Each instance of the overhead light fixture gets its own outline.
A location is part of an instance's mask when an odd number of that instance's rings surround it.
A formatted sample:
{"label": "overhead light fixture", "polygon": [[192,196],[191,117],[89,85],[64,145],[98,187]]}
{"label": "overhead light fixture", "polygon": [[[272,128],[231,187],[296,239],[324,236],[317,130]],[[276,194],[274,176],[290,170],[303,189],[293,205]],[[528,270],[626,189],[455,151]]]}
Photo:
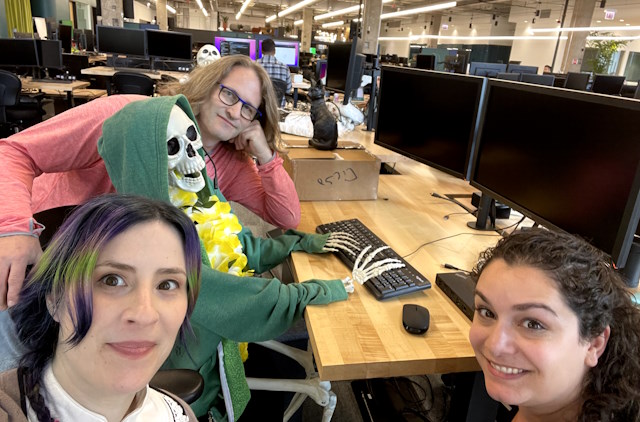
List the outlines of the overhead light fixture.
{"label": "overhead light fixture", "polygon": [[590,41],[593,40],[614,41],[629,41],[638,40],[640,39],[640,35],[638,36],[626,36],[628,37],[620,36],[587,36],[586,39]]}
{"label": "overhead light fixture", "polygon": [[176,9],[175,9],[167,4],[166,7],[166,9],[170,12],[174,14],[176,14]]}
{"label": "overhead light fixture", "polygon": [[[422,39],[449,40],[464,40],[462,41],[473,40],[522,40],[555,41],[559,38],[555,36],[451,36],[433,35],[423,34],[421,35],[413,35],[406,37],[379,37],[379,41],[398,41],[403,40],[416,41]],[[561,36],[560,40],[567,40],[568,36]]]}
{"label": "overhead light fixture", "polygon": [[277,15],[273,15],[271,16],[270,16],[266,18],[265,17],[265,22],[268,23],[276,19],[277,17]]}
{"label": "overhead light fixture", "polygon": [[344,25],[344,21],[334,21],[336,22],[331,22],[322,24],[323,29],[324,28],[328,28],[340,26]]}
{"label": "overhead light fixture", "polygon": [[531,33],[538,33],[561,32],[581,32],[604,31],[623,31],[640,30],[640,26],[606,26],[604,27],[572,27],[562,28],[558,27],[554,28],[545,28],[531,29]]}
{"label": "overhead light fixture", "polygon": [[205,16],[206,17],[208,17],[208,14],[201,1],[202,0],[196,0],[196,2],[198,6],[201,10]]}
{"label": "overhead light fixture", "polygon": [[305,20],[302,19],[294,21],[294,26],[298,26],[303,24],[305,22],[303,21]]}
{"label": "overhead light fixture", "polygon": [[[332,17],[345,14],[355,13],[359,11],[359,9],[364,8],[364,5],[360,6],[358,5],[357,5],[333,11],[318,15],[314,16],[314,20],[323,20]],[[385,4],[393,2],[395,0],[382,0],[382,3]]]}
{"label": "overhead light fixture", "polygon": [[320,0],[304,0],[278,13],[278,17],[282,17],[294,12],[295,11],[305,7],[318,1]]}
{"label": "overhead light fixture", "polygon": [[401,11],[382,14],[380,16],[380,20],[385,19],[416,14],[432,11],[446,9],[455,7],[457,4],[456,0],[451,2],[443,3],[426,6],[418,8],[405,10]]}
{"label": "overhead light fixture", "polygon": [[242,5],[239,11],[236,15],[236,20],[238,20],[245,11],[249,5],[254,1],[252,0],[245,0]]}

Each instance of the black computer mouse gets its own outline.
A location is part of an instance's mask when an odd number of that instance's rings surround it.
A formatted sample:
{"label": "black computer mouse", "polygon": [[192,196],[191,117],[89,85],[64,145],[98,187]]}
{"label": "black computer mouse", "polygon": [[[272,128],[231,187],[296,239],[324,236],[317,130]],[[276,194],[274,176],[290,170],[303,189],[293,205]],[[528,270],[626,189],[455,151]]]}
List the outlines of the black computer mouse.
{"label": "black computer mouse", "polygon": [[430,321],[430,315],[428,309],[419,305],[413,304],[405,304],[403,307],[403,325],[406,331],[412,334],[423,334],[428,330]]}

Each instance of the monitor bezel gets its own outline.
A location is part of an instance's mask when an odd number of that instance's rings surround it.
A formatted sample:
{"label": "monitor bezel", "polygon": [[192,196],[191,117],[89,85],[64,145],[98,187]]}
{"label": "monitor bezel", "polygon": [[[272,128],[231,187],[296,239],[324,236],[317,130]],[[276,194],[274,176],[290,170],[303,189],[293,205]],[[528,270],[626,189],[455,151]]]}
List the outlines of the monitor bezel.
{"label": "monitor bezel", "polygon": [[[121,56],[140,58],[148,58],[147,52],[146,35],[145,30],[141,29],[118,27],[109,26],[103,25],[97,25],[95,29],[95,46],[98,52],[106,54]],[[107,31],[113,30],[122,31],[126,31],[130,33],[137,32],[142,33],[144,45],[143,48],[144,54],[130,53],[122,52],[106,51],[101,48],[100,36],[101,28],[107,28]]]}
{"label": "monitor bezel", "polygon": [[25,46],[29,44],[33,45],[33,54],[35,58],[35,64],[22,64],[10,63],[0,65],[5,68],[7,67],[12,68],[30,68],[28,69],[40,68],[40,63],[36,41],[36,39],[32,38],[3,38],[2,40],[7,42],[18,43],[23,43]]}
{"label": "monitor bezel", "polygon": [[[145,29],[145,40],[147,55],[149,58],[170,60],[193,61],[192,52],[192,35],[188,33],[179,32],[175,31],[167,31],[152,29]],[[180,57],[165,55],[155,54],[151,52],[151,45],[149,37],[149,34],[159,34],[167,34],[170,36],[175,36],[176,39],[181,38],[188,39],[189,49],[188,48],[189,56],[187,57]]]}
{"label": "monitor bezel", "polygon": [[482,117],[483,104],[485,93],[486,78],[472,75],[466,75],[454,73],[423,69],[402,67],[389,65],[382,65],[380,75],[380,89],[379,98],[382,99],[382,92],[384,88],[384,75],[386,71],[410,74],[417,73],[442,78],[447,78],[455,80],[475,81],[478,85],[478,100],[475,107],[472,127],[465,157],[464,174],[458,171],[441,165],[430,160],[415,155],[379,140],[378,122],[380,117],[380,112],[381,103],[378,105],[379,109],[376,115],[376,129],[374,137],[374,143],[404,156],[408,157],[458,178],[468,180],[471,169],[471,160],[475,151],[476,140],[478,135],[477,127]]}
{"label": "monitor bezel", "polygon": [[[546,227],[565,232],[567,231],[541,216],[523,206],[480,183],[475,180],[479,152],[481,148],[487,102],[490,97],[493,87],[514,88],[522,91],[539,92],[547,93],[554,96],[586,101],[606,105],[619,106],[640,111],[640,102],[632,99],[569,89],[522,83],[505,80],[489,80],[487,86],[481,112],[483,116],[477,129],[477,137],[470,168],[470,176],[469,181],[470,185],[500,202],[513,208],[532,220]],[[630,194],[622,215],[622,220],[616,235],[612,251],[601,250],[609,256],[618,268],[624,268],[633,242],[640,214],[640,163],[638,163],[635,176],[631,186],[631,193],[636,192],[636,197]],[[635,227],[630,228],[635,222]]]}

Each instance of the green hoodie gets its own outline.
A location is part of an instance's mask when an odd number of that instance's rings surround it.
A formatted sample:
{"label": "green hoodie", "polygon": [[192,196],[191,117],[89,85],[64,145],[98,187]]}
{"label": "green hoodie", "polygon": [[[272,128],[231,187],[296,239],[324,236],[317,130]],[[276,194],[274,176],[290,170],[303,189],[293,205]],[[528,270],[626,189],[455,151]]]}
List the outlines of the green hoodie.
{"label": "green hoodie", "polygon": [[[347,294],[340,280],[319,281],[314,280],[286,285],[277,280],[252,277],[239,277],[212,270],[203,248],[202,285],[191,321],[195,336],[189,340],[186,349],[177,343],[165,364],[164,368],[189,368],[198,370],[205,379],[205,389],[201,397],[191,405],[196,415],[201,416],[210,411],[217,421],[227,417],[230,421],[239,418],[250,396],[236,341],[250,342],[272,339],[286,331],[303,313],[305,306],[312,304],[324,304],[347,299]],[[168,155],[166,143],[166,130],[172,106],[178,105],[196,122],[185,96],[180,95],[171,97],[158,97],[129,104],[104,123],[102,136],[98,142],[98,150],[104,161],[111,180],[118,192],[136,194],[170,202],[168,192]],[[320,252],[326,241],[327,235],[307,234],[291,230],[276,239],[255,238],[248,229],[243,229],[239,236],[250,267],[258,273],[266,271],[282,262],[293,251]],[[226,201],[219,190],[213,189],[211,181],[206,175],[206,194],[216,194],[220,200]]]}

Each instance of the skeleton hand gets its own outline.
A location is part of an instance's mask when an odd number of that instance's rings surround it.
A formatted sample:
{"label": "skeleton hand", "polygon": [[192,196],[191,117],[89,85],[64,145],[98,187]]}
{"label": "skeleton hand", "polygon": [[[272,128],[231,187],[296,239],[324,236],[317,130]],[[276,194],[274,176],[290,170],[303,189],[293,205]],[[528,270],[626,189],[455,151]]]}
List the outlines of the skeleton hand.
{"label": "skeleton hand", "polygon": [[360,248],[358,247],[359,243],[351,234],[344,232],[332,232],[329,236],[325,245],[323,248],[323,252],[337,252],[341,251],[347,254],[354,255],[352,256],[356,257]]}
{"label": "skeleton hand", "polygon": [[[378,276],[391,269],[402,268],[406,266],[399,260],[394,258],[387,258],[377,261],[371,262],[375,255],[384,250],[389,248],[389,246],[384,246],[376,249],[367,255],[367,251],[372,247],[369,245],[362,250],[355,262],[352,272],[353,279],[362,285],[368,280]],[[370,263],[372,264],[368,267],[367,267]]]}
{"label": "skeleton hand", "polygon": [[341,280],[345,289],[347,293],[352,293],[354,292],[354,288],[353,281],[350,276],[349,278],[348,276]]}

